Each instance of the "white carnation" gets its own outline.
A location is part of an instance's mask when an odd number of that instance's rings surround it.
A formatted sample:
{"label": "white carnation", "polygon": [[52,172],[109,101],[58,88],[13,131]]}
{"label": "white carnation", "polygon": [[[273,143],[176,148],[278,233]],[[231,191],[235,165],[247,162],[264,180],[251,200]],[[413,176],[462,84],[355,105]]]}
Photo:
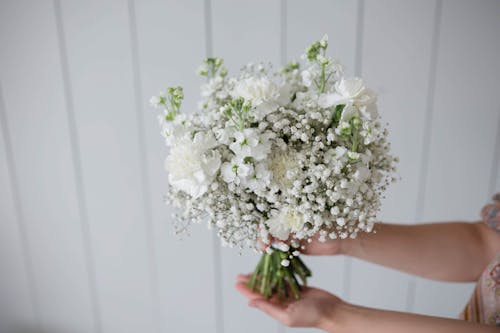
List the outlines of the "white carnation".
{"label": "white carnation", "polygon": [[277,99],[279,96],[279,90],[277,85],[266,77],[250,77],[241,80],[237,82],[231,94],[234,97],[242,97],[247,101],[251,102],[253,106],[258,106],[263,103],[271,101]]}
{"label": "white carnation", "polygon": [[172,147],[165,163],[166,168],[169,173],[168,179],[170,184],[175,188],[188,194],[193,198],[197,198],[201,196],[207,191],[209,186],[212,182],[221,164],[221,157],[219,152],[215,150],[210,150],[216,143],[212,135],[206,135],[200,132],[195,135],[193,141],[185,138],[176,142]]}
{"label": "white carnation", "polygon": [[297,154],[293,151],[290,150],[284,151],[275,148],[270,156],[269,164],[269,168],[272,174],[272,178],[274,183],[284,192],[291,188],[294,180],[293,176],[294,172],[297,172],[299,167],[298,162],[298,158]]}
{"label": "white carnation", "polygon": [[279,212],[273,212],[273,216],[266,221],[269,231],[272,236],[281,240],[286,240],[290,237],[290,233],[297,232],[301,230],[305,222],[301,213],[294,209],[290,208],[285,208]]}

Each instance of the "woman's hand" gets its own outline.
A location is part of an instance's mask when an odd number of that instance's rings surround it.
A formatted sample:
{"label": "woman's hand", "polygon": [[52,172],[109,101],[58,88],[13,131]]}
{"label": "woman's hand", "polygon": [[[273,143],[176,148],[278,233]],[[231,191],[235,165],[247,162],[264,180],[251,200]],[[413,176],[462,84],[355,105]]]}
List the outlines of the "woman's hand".
{"label": "woman's hand", "polygon": [[333,240],[328,238],[325,242],[321,242],[318,240],[318,236],[315,236],[310,243],[305,240],[300,243],[306,247],[303,249],[301,249],[301,252],[308,255],[335,255],[342,254],[342,240],[338,239]]}
{"label": "woman's hand", "polygon": [[[300,252],[307,255],[335,255],[342,254],[342,240],[338,239],[334,240],[328,239],[324,242],[320,242],[318,239],[318,235],[316,235],[310,243],[303,239],[300,243],[301,246],[304,246],[304,249],[300,249]],[[272,244],[272,243],[277,240],[271,237],[268,244]],[[269,245],[264,244],[261,251],[264,251]],[[284,242],[286,243],[290,241],[290,240]]]}
{"label": "woman's hand", "polygon": [[236,289],[246,297],[247,297],[249,306],[255,307],[287,326],[294,327],[311,327],[324,328],[326,324],[330,325],[332,318],[334,318],[335,309],[343,303],[341,299],[327,292],[320,289],[309,287],[305,287],[301,292],[301,298],[298,300],[283,300],[280,303],[276,297],[267,300],[262,295],[252,291],[245,286],[250,276],[248,275],[240,275],[237,280]]}
{"label": "woman's hand", "polygon": [[236,287],[249,301],[249,305],[257,308],[287,326],[294,327],[314,327],[329,332],[362,332],[381,333],[394,332],[417,333],[428,333],[432,332],[447,333],[498,333],[497,327],[473,323],[461,320],[451,319],[367,308],[346,303],[337,297],[325,291],[316,288],[306,287],[302,290],[300,300],[288,300],[280,302],[275,298],[268,300],[261,295],[248,289],[245,284],[251,275],[239,275]]}

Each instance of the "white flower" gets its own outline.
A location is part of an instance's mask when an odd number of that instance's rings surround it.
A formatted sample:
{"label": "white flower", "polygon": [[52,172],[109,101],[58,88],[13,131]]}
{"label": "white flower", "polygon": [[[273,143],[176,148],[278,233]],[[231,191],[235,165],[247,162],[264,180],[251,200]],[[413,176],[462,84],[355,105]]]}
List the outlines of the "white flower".
{"label": "white flower", "polygon": [[358,165],[356,170],[353,176],[354,179],[360,182],[365,182],[370,176],[370,170],[364,166],[362,165]]}
{"label": "white flower", "polygon": [[327,163],[332,161],[340,159],[347,153],[347,149],[345,147],[339,146],[333,149],[329,149],[326,153],[325,151],[325,160]]}
{"label": "white flower", "polygon": [[307,87],[310,87],[312,83],[312,76],[310,71],[306,70],[305,70],[301,72],[302,84]]}
{"label": "white flower", "polygon": [[150,105],[155,108],[159,107],[162,101],[162,97],[163,99],[164,97],[163,93],[161,93],[157,96],[152,96],[150,100]]}
{"label": "white flower", "polygon": [[255,160],[258,161],[265,159],[269,153],[271,149],[271,144],[269,140],[269,133],[262,134],[256,129],[252,128],[248,128],[241,131],[234,132],[235,141],[228,146],[236,155],[242,159],[246,157],[250,157]]}
{"label": "white flower", "polygon": [[342,122],[349,122],[353,117],[357,117],[359,114],[358,108],[352,105],[346,105],[343,110],[342,113],[340,120]]}
{"label": "white flower", "polygon": [[269,187],[271,176],[271,172],[269,171],[264,163],[260,163],[255,166],[254,174],[247,180],[246,185],[252,191],[259,195],[263,193],[268,185]]}
{"label": "white flower", "polygon": [[224,162],[221,167],[221,173],[223,180],[227,183],[233,183],[237,185],[245,182],[248,177],[253,174],[253,167],[250,163],[246,163],[241,159],[237,158],[233,158],[230,162]]}
{"label": "white flower", "polygon": [[198,132],[192,140],[185,138],[176,142],[172,147],[165,163],[166,168],[169,173],[168,179],[171,186],[190,195],[191,197],[196,198],[200,197],[207,191],[209,186],[212,182],[221,164],[221,157],[218,151],[210,149],[215,146],[216,142],[212,135]]}
{"label": "white flower", "polygon": [[231,94],[234,97],[243,97],[246,101],[250,101],[253,106],[257,106],[265,102],[271,101],[277,99],[279,96],[279,91],[277,85],[266,77],[262,77],[258,78],[254,77],[250,77],[241,80],[237,82]]}
{"label": "white flower", "polygon": [[222,77],[215,77],[207,82],[206,84],[202,85],[201,90],[201,95],[204,97],[208,97],[222,89],[224,81]]}
{"label": "white flower", "polygon": [[321,38],[320,43],[321,47],[326,48],[328,45],[328,35],[326,34]]}
{"label": "white flower", "polygon": [[282,240],[286,240],[290,237],[290,233],[298,232],[302,229],[305,222],[302,213],[294,209],[288,207],[283,209],[279,212],[275,211],[272,212],[272,217],[267,220],[266,223],[269,229],[270,234],[276,238]]}
{"label": "white flower", "polygon": [[280,105],[284,106],[291,102],[291,99],[293,95],[293,89],[292,85],[288,84],[284,83],[286,84],[282,84],[279,88],[279,97],[276,102]]}
{"label": "white flower", "polygon": [[160,124],[161,130],[161,134],[165,139],[166,145],[170,146],[174,145],[176,141],[180,141],[191,135],[187,124],[189,120],[185,114],[178,114],[173,121],[166,121],[164,115],[159,115],[158,120]]}
{"label": "white flower", "polygon": [[375,95],[370,90],[366,89],[363,80],[358,78],[346,79],[343,78],[335,83],[335,92],[320,95],[318,99],[318,105],[323,108],[327,108],[331,106],[343,104],[366,105],[373,103],[376,99]]}
{"label": "white flower", "polygon": [[296,153],[291,150],[283,151],[279,149],[274,149],[270,157],[269,164],[269,168],[272,174],[272,178],[274,183],[283,191],[285,191],[291,188],[294,180],[293,173],[297,171],[299,167],[298,162],[298,157]]}
{"label": "white flower", "polygon": [[375,103],[371,103],[367,105],[363,105],[359,107],[359,110],[363,117],[369,120],[374,120],[378,115],[377,105]]}
{"label": "white flower", "polygon": [[333,172],[336,174],[340,174],[342,169],[344,166],[347,160],[346,153],[348,152],[346,148],[341,146],[339,146],[334,149],[329,149],[329,150],[325,152],[325,163],[326,163],[330,164],[333,168]]}
{"label": "white flower", "polygon": [[347,99],[353,99],[360,95],[365,89],[364,83],[362,79],[356,78],[350,79],[343,79],[339,81],[335,84],[335,88],[338,93],[343,97]]}

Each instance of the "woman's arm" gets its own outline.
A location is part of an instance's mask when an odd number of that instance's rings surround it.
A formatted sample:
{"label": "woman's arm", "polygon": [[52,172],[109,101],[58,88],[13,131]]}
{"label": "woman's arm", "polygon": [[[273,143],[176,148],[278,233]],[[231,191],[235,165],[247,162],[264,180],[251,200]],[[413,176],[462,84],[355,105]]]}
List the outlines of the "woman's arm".
{"label": "woman's arm", "polygon": [[342,303],[333,307],[330,315],[323,318],[323,320],[318,324],[318,328],[331,332],[353,333],[358,332],[383,333],[395,332],[416,333],[463,333],[477,333],[498,332],[498,328],[491,326],[476,324],[460,320],[443,318],[375,309],[356,306],[346,303]]}
{"label": "woman's arm", "polygon": [[376,233],[364,234],[359,234],[356,239],[336,240],[320,243],[316,240],[310,244],[306,244],[305,254],[343,254],[431,279],[447,281],[476,281],[496,253],[500,251],[500,235],[482,223],[450,222],[448,223],[441,223],[410,225],[379,224],[376,229]]}
{"label": "woman's arm", "polygon": [[498,328],[457,320],[373,309],[353,305],[344,302],[334,295],[320,289],[309,287],[303,287],[300,300],[284,300],[280,301],[276,298],[266,299],[260,294],[252,291],[246,287],[249,275],[239,275],[236,286],[239,292],[247,298],[250,306],[255,307],[287,326],[296,327],[315,327],[331,333],[357,333],[361,332],[382,333],[402,332],[408,333],[479,333],[498,332]]}

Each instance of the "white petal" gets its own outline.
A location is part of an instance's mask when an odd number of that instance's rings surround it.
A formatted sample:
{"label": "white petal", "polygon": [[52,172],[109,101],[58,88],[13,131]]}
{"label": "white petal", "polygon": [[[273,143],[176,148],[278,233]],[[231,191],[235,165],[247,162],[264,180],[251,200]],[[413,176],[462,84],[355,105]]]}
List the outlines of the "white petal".
{"label": "white petal", "polygon": [[323,94],[319,96],[318,101],[318,106],[322,107],[323,108],[327,108],[335,105],[344,104],[348,101],[347,100],[346,98],[336,93],[331,93],[333,94]]}

